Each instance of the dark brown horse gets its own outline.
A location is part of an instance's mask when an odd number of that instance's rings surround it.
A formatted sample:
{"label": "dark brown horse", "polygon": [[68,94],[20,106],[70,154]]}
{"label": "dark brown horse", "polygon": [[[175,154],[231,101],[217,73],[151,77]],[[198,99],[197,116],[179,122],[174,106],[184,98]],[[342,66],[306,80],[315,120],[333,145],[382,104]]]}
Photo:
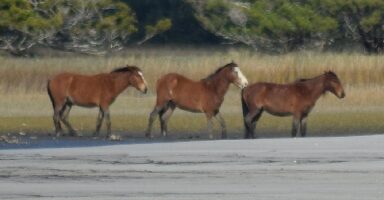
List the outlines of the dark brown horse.
{"label": "dark brown horse", "polygon": [[242,102],[245,132],[245,138],[254,138],[254,132],[256,124],[262,113],[264,111],[277,116],[284,116],[293,115],[292,132],[292,137],[295,137],[298,130],[304,138],[306,134],[306,119],[309,113],[314,106],[318,98],[323,94],[328,91],[340,98],[345,98],[345,93],[343,87],[337,75],[333,72],[329,71],[319,76],[309,79],[301,79],[293,83],[289,84],[257,83],[251,85],[242,90]]}
{"label": "dark brown horse", "polygon": [[222,130],[222,138],[226,138],[226,128],[224,120],[219,112],[220,107],[224,99],[224,96],[228,90],[231,83],[233,83],[242,89],[249,83],[236,64],[232,62],[218,69],[206,78],[199,81],[193,81],[179,74],[173,73],[167,74],[161,77],[157,82],[157,86],[156,90],[157,94],[157,99],[155,107],[151,113],[149,119],[148,128],[146,132],[146,137],[151,137],[151,131],[153,123],[157,114],[159,115],[162,135],[166,137],[167,131],[167,122],[176,107],[180,108],[187,111],[205,113],[208,121],[208,129],[209,135],[212,139],[212,117],[215,117],[220,123]]}
{"label": "dark brown horse", "polygon": [[147,91],[147,86],[141,70],[137,67],[133,66],[128,66],[116,69],[109,73],[103,73],[91,76],[69,73],[62,73],[57,75],[49,81],[47,87],[54,111],[53,119],[55,127],[56,135],[59,137],[62,131],[60,121],[67,127],[71,135],[76,135],[76,133],[68,121],[68,116],[72,105],[76,105],[86,107],[99,107],[99,114],[97,120],[96,130],[94,136],[99,135],[99,131],[101,127],[104,117],[106,118],[107,132],[107,137],[109,137],[111,133],[111,124],[109,110],[109,106],[114,102],[115,98],[129,86],[132,86],[144,93]]}

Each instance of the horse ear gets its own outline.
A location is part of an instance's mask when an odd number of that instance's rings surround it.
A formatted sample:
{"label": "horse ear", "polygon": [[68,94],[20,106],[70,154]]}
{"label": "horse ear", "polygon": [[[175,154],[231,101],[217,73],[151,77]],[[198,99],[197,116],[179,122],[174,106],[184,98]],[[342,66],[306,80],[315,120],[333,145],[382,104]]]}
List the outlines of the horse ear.
{"label": "horse ear", "polygon": [[233,61],[235,60],[232,60],[230,64],[233,65],[235,65],[237,67],[239,66]]}

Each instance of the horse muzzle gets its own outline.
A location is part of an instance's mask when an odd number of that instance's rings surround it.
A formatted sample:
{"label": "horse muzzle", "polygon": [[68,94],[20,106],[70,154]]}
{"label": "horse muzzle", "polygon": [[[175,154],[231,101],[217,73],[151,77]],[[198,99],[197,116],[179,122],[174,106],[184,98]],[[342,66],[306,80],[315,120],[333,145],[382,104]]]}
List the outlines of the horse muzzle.
{"label": "horse muzzle", "polygon": [[145,88],[140,91],[144,94],[146,94],[148,90],[148,89],[146,86]]}
{"label": "horse muzzle", "polygon": [[344,98],[346,95],[344,91],[343,90],[339,96],[339,98]]}
{"label": "horse muzzle", "polygon": [[148,90],[148,89],[147,85],[143,83],[144,84],[141,84],[136,87],[137,89],[138,90],[144,94],[146,94]]}
{"label": "horse muzzle", "polygon": [[241,89],[243,89],[248,86],[248,82],[246,81],[242,82],[235,84]]}

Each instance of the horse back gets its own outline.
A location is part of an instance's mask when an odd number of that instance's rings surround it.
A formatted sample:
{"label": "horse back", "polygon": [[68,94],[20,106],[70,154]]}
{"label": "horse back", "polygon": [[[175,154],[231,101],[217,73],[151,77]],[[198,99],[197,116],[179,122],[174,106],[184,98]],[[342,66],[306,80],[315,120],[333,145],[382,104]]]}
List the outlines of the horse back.
{"label": "horse back", "polygon": [[171,73],[163,76],[158,80],[156,89],[157,95],[157,104],[160,105],[167,101],[173,101],[179,108],[190,111],[197,112],[203,112],[206,102],[206,96],[207,96],[204,85],[201,81],[195,81],[188,78],[182,75],[175,73]]}
{"label": "horse back", "polygon": [[245,100],[250,104],[256,108],[262,108],[268,112],[274,115],[284,116],[297,113],[309,112],[314,105],[316,100],[311,97],[311,91],[301,82],[294,82],[296,83],[286,84],[260,83],[255,84],[250,87],[246,92]]}

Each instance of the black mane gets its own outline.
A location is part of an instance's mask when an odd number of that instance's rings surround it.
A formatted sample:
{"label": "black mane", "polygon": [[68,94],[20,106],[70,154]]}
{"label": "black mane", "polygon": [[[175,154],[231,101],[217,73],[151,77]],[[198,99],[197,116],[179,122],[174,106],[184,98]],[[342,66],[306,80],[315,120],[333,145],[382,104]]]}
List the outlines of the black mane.
{"label": "black mane", "polygon": [[225,65],[221,67],[220,67],[217,69],[211,74],[202,80],[208,80],[212,78],[214,76],[220,72],[225,68],[228,67],[233,67],[238,65],[232,61],[232,62]]}
{"label": "black mane", "polygon": [[111,73],[118,73],[129,72],[140,71],[140,69],[138,67],[134,66],[128,66],[128,65],[124,67],[120,67],[115,69],[110,72]]}
{"label": "black mane", "polygon": [[335,73],[332,71],[326,71],[325,74],[337,77],[336,73]]}
{"label": "black mane", "polygon": [[337,75],[332,71],[325,71],[324,74],[311,78],[300,78],[295,80],[295,83],[298,83],[307,81],[312,80],[320,76],[324,75],[329,76],[329,75],[333,77],[336,77],[337,79]]}
{"label": "black mane", "polygon": [[308,78],[301,78],[294,81],[297,83],[298,82],[304,82],[312,79]]}

